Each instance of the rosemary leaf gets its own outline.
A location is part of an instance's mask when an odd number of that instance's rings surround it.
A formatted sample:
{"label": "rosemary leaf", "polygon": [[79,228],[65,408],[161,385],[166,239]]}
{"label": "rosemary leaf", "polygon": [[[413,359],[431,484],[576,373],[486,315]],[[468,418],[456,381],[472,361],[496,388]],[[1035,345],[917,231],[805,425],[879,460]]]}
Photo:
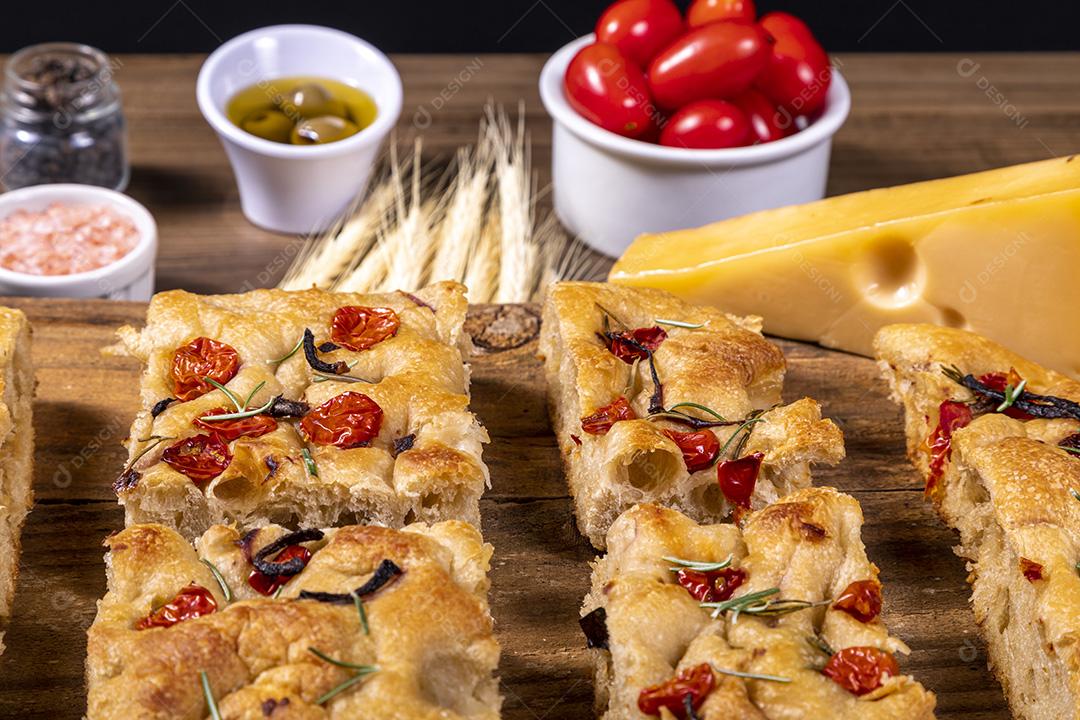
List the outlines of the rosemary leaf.
{"label": "rosemary leaf", "polygon": [[269,410],[274,403],[274,398],[272,398],[259,408],[248,410],[241,410],[235,413],[231,413],[219,415],[204,416],[199,419],[210,422],[233,420],[246,418],[261,414]]}
{"label": "rosemary leaf", "polygon": [[996,407],[996,412],[1003,412],[1012,406],[1024,391],[1027,381],[1026,377],[1020,381],[1015,388],[1010,384],[1006,386],[1004,393],[1005,397],[1001,404]]}
{"label": "rosemary leaf", "polygon": [[222,574],[214,564],[205,558],[201,558],[200,561],[208,567],[221,589],[226,602],[227,603],[232,603],[232,594],[230,589]]}
{"label": "rosemary leaf", "polygon": [[274,599],[279,599],[284,589],[285,585],[284,584],[279,586],[275,591],[272,597]]}
{"label": "rosemary leaf", "polygon": [[684,568],[702,572],[712,572],[728,568],[731,564],[733,560],[733,555],[729,555],[725,560],[718,562],[704,562],[687,560],[675,557],[667,556],[661,557],[664,561],[669,562],[676,566],[669,569],[674,572]]}
{"label": "rosemary leaf", "polygon": [[317,705],[323,705],[331,699],[341,693],[363,680],[366,675],[376,670],[373,668],[368,672],[358,673],[329,691],[315,701]]}
{"label": "rosemary leaf", "polygon": [[362,627],[365,635],[370,635],[370,629],[366,612],[362,599],[355,591],[349,593],[352,597],[357,610]]}
{"label": "rosemary leaf", "polygon": [[200,671],[200,675],[201,683],[204,694],[210,713],[212,720],[223,720],[219,711],[211,689],[206,671]]}
{"label": "rosemary leaf", "polygon": [[318,371],[313,371],[313,375],[312,382],[316,383],[330,381],[337,381],[355,383],[362,383],[373,384],[373,381],[358,377],[349,375],[343,375]]}
{"label": "rosemary leaf", "polygon": [[317,478],[319,477],[318,468],[308,448],[302,448],[302,454],[308,474],[312,477]]}
{"label": "rosemary leaf", "polygon": [[377,666],[357,664],[339,660],[331,657],[313,647],[309,647],[308,650],[317,657],[322,660],[338,667],[355,670],[363,674],[370,674],[377,670]]}
{"label": "rosemary leaf", "polygon": [[762,417],[752,417],[740,424],[721,448],[717,456],[719,458],[724,457],[731,444],[742,432],[746,431],[747,438],[749,435],[749,429],[751,425],[763,421]]}
{"label": "rosemary leaf", "polygon": [[267,364],[279,364],[290,358],[298,352],[302,346],[303,342],[303,338],[302,335],[291,350],[282,357],[266,361]]}
{"label": "rosemary leaf", "polygon": [[658,325],[665,325],[688,329],[699,329],[705,327],[705,323],[699,323],[697,324],[661,318],[657,318],[653,321]]}
{"label": "rosemary leaf", "polygon": [[[1076,454],[1080,455],[1080,448],[1069,447],[1063,446],[1059,446],[1064,450],[1069,453]],[[1077,498],[1080,499],[1080,497]]]}
{"label": "rosemary leaf", "polygon": [[266,385],[266,381],[260,381],[253,389],[249,394],[245,400],[243,406],[245,410],[250,407],[251,402],[253,398],[257,393],[260,390]]}
{"label": "rosemary leaf", "polygon": [[746,679],[752,679],[785,683],[789,683],[793,681],[789,678],[766,674],[744,672],[711,666],[713,670],[718,673]]}
{"label": "rosemary leaf", "polygon": [[201,379],[224,393],[233,404],[238,412],[243,412],[244,408],[236,395],[225,386],[209,377],[204,377]]}
{"label": "rosemary leaf", "polygon": [[1080,492],[1073,488],[1070,488],[1070,492],[1075,499],[1079,501],[1080,501]]}
{"label": "rosemary leaf", "polygon": [[683,402],[672,405],[667,411],[669,412],[674,411],[681,407],[691,407],[702,411],[712,416],[722,422],[727,422],[726,418],[708,407],[697,403],[689,402]]}

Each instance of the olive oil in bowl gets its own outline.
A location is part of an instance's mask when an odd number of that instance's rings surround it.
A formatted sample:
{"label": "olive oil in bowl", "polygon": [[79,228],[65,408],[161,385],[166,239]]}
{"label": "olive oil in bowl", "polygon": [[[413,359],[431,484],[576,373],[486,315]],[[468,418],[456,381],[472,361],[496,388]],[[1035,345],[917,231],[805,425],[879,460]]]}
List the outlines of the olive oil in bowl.
{"label": "olive oil in bowl", "polygon": [[372,123],[377,115],[377,108],[373,99],[366,92],[343,82],[326,78],[305,76],[263,80],[236,93],[226,105],[226,114],[230,122],[252,135],[275,142],[294,145],[311,145],[335,142],[354,135]]}

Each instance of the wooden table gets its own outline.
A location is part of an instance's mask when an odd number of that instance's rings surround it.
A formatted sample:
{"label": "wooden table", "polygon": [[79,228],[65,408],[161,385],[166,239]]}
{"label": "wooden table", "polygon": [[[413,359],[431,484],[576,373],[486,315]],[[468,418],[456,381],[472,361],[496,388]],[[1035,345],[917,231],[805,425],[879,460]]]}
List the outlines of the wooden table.
{"label": "wooden table", "polygon": [[[85,635],[104,585],[100,540],[123,523],[109,484],[124,461],[120,441],[136,408],[138,368],[128,361],[101,358],[97,353],[119,323],[140,322],[144,307],[135,303],[19,301],[36,325],[35,359],[38,364],[36,506],[27,527],[15,616],[0,663],[0,717],[78,718],[84,707],[82,672]],[[508,719],[590,718],[592,690],[586,654],[575,621],[594,554],[574,529],[566,487],[544,409],[544,390],[532,341],[514,349],[486,353],[474,361],[474,406],[494,438],[486,453],[494,484],[482,502],[486,538],[495,545],[492,603],[504,652],[500,672]],[[928,511],[904,455],[899,412],[887,400],[871,361],[802,344],[782,342],[790,367],[786,399],[812,394],[845,431],[849,459],[838,468],[817,472],[817,480],[853,493],[865,507],[865,541],[886,582],[886,621],[914,650],[903,666],[938,694],[940,719],[1003,720],[1008,716],[999,690],[985,669],[986,654],[968,610],[964,563],[950,552],[956,540]],[[853,57],[838,58],[855,94],[854,111],[835,144],[830,191],[843,192],[1032,160],[1067,151],[1080,119],[1080,55],[978,56],[979,69],[955,55]],[[216,140],[194,107],[194,82],[200,58],[187,57],[123,58],[118,77],[125,92],[135,170],[130,193],[155,212],[162,232],[158,287],[221,292],[274,283],[299,241],[254,229],[240,214],[231,174]],[[524,98],[541,182],[545,182],[550,154],[548,122],[537,100],[534,81],[543,58],[531,56],[413,58],[396,58],[406,85],[404,133],[418,108],[427,108],[433,123],[423,132],[429,154],[450,154],[457,145],[473,141],[481,106],[488,95],[510,106]],[[497,309],[476,308],[469,327],[483,333]]]}
{"label": "wooden table", "polygon": [[[834,145],[829,192],[834,194],[980,170],[1074,152],[1080,120],[1080,54],[996,55],[853,55],[834,58],[853,89],[853,110]],[[122,57],[116,76],[124,93],[134,170],[129,193],[152,210],[161,228],[158,289],[184,288],[200,292],[223,292],[275,283],[303,241],[294,237],[273,234],[251,226],[240,213],[235,184],[221,147],[194,105],[195,82],[201,56]],[[421,118],[426,156],[450,158],[458,146],[474,142],[483,104],[490,97],[512,109],[523,99],[533,143],[533,161],[542,187],[550,181],[550,122],[539,101],[536,82],[544,57],[536,55],[394,57],[405,86],[404,110],[398,128],[402,138],[419,132],[413,119]]]}

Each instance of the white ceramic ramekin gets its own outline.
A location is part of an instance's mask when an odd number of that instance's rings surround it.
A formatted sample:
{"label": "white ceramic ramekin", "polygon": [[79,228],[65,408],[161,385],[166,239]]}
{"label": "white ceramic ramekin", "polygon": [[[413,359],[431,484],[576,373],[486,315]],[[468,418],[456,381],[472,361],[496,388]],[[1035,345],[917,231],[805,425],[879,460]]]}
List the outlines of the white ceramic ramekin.
{"label": "white ceramic ramekin", "polygon": [[[270,230],[293,233],[311,233],[330,225],[365,187],[374,168],[379,148],[399,117],[402,104],[402,80],[389,59],[369,43],[336,29],[307,25],[281,25],[258,29],[231,39],[209,56],[197,79],[197,101],[203,116],[218,134],[233,167],[245,216],[254,224]],[[357,134],[337,142],[312,146],[294,146],[268,141],[245,132],[229,121],[225,114],[226,104],[236,92],[262,81],[305,75],[322,76],[351,84],[370,94],[378,107],[375,121]]]}
{"label": "white ceramic ramekin", "polygon": [[618,257],[638,234],[693,227],[764,209],[813,201],[824,196],[832,138],[848,115],[851,97],[845,80],[834,67],[824,114],[807,128],[775,142],[741,148],[706,150],[667,147],[625,138],[598,127],[579,115],[567,102],[563,87],[564,74],[575,53],[595,39],[591,34],[569,43],[551,57],[542,70],[539,88],[542,102],[553,119],[553,149],[552,172],[555,213],[566,228],[597,250]]}
{"label": "white ceramic ramekin", "polygon": [[118,300],[149,300],[154,291],[155,263],[158,244],[156,223],[146,208],[126,195],[106,188],[77,184],[50,184],[23,188],[0,195],[0,219],[17,210],[40,211],[53,203],[76,205],[104,205],[131,219],[140,235],[134,250],[112,264],[90,271],[65,275],[45,276],[20,273],[0,268],[0,295],[83,298],[104,298]]}

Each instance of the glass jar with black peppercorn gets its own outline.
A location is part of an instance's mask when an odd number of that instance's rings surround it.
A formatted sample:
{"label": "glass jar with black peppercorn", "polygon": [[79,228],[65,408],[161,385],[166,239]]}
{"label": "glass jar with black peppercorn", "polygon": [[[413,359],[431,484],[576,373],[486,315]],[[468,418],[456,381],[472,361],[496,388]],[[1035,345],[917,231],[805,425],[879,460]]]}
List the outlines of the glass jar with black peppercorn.
{"label": "glass jar with black peppercorn", "polygon": [[126,124],[122,113],[119,90],[113,78],[113,66],[103,52],[88,46],[74,43],[47,43],[24,48],[11,57],[5,67],[1,103],[2,125],[0,129],[0,181],[8,189],[40,184],[65,182],[95,185],[121,190],[127,185],[129,174],[126,147]]}

